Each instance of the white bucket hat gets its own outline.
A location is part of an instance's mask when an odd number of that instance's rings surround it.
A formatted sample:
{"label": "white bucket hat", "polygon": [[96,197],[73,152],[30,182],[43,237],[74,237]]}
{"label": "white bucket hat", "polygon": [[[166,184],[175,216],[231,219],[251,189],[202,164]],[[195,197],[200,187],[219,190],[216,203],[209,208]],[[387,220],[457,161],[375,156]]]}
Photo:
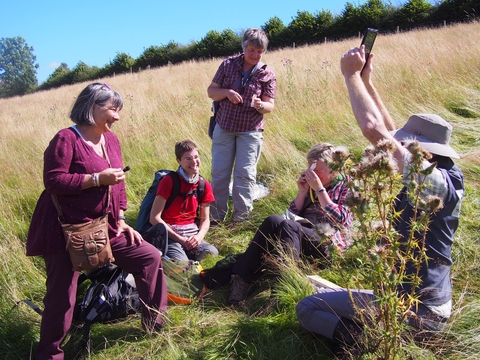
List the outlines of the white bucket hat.
{"label": "white bucket hat", "polygon": [[461,158],[458,154],[449,144],[452,132],[452,126],[440,116],[433,114],[415,114],[410,117],[405,125],[400,129],[390,132],[399,141],[408,141],[417,140],[423,148],[434,154],[454,158]]}

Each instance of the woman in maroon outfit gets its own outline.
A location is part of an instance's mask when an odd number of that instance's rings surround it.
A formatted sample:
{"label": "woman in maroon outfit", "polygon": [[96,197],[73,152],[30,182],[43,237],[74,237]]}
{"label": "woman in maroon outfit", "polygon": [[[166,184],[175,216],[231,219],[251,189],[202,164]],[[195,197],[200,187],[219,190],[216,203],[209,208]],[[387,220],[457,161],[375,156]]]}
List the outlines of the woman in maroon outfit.
{"label": "woman in maroon outfit", "polygon": [[[139,233],[126,224],[124,215],[127,205],[121,149],[118,138],[110,130],[112,124],[119,120],[119,112],[122,108],[123,102],[120,94],[105,84],[93,83],[85,88],[77,98],[70,115],[71,120],[76,124],[72,127],[60,130],[51,141],[44,154],[44,181],[45,189],[39,199],[31,221],[27,242],[27,256],[43,256],[46,266],[46,294],[44,298],[44,310],[40,332],[40,340],[36,352],[36,359],[64,359],[64,353],[60,346],[71,325],[76,296],[78,272],[73,271],[68,252],[65,249],[65,241],[50,194],[57,195],[66,223],[83,223],[102,216],[108,205],[109,234],[116,265],[130,273],[134,276],[139,295],[144,305],[142,309],[142,325],[148,331],[161,329],[163,322],[163,318],[167,305],[167,294],[160,253],[150,244],[144,241]],[[110,202],[107,206],[109,185],[111,189]]]}

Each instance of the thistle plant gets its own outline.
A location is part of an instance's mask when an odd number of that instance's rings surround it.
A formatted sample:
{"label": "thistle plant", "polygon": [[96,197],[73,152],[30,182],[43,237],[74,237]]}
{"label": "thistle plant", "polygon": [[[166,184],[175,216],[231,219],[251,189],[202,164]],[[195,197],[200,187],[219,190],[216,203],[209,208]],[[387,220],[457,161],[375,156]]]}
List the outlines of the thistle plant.
{"label": "thistle plant", "polygon": [[[393,157],[394,145],[388,141],[383,141],[364,150],[362,159],[349,169],[349,173],[353,180],[351,184],[351,193],[348,199],[348,203],[358,223],[354,246],[359,249],[356,261],[360,265],[352,280],[355,287],[373,289],[377,299],[376,303],[367,309],[363,304],[355,304],[358,319],[364,324],[363,343],[362,352],[375,354],[383,359],[396,359],[405,348],[400,346],[407,327],[406,322],[409,317],[415,315],[412,310],[420,303],[416,291],[421,282],[419,274],[421,264],[428,260],[426,255],[425,242],[431,215],[442,207],[441,200],[435,197],[426,197],[422,196],[427,185],[426,176],[433,171],[435,163],[426,169],[421,165],[425,159],[429,159],[431,155],[422,149],[416,141],[407,145],[407,149],[412,155],[412,165],[408,174],[407,189],[409,200],[414,209],[408,237],[402,238],[393,226],[400,218],[402,210],[396,211],[394,205],[399,188],[401,177],[396,171],[396,164]],[[413,286],[408,294],[400,294],[398,290],[401,284],[407,282]],[[407,266],[417,271],[407,273]]]}
{"label": "thistle plant", "polygon": [[286,80],[287,86],[287,91],[286,91],[289,96],[293,97],[295,90],[294,72],[294,68],[293,59],[283,58],[281,61],[283,66],[286,70],[286,76],[287,82]]}
{"label": "thistle plant", "polygon": [[[332,267],[335,262],[336,258],[340,255],[337,247],[333,244],[331,240],[335,233],[338,229],[342,231],[342,226],[335,227],[326,222],[324,223],[320,223],[315,226],[316,233],[321,239],[319,246],[326,246],[328,251],[329,257],[323,260],[329,262]],[[346,169],[352,166],[352,160],[353,155],[349,152],[347,148],[343,146],[337,146],[332,149],[332,161],[328,162],[328,167],[334,172],[341,174],[345,174]],[[344,228],[343,231],[347,231]]]}

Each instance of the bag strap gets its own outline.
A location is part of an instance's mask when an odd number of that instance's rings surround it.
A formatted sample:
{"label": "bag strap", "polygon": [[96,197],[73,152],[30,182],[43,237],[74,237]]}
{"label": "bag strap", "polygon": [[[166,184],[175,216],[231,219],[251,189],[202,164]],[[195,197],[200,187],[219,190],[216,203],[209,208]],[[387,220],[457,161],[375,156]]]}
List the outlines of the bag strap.
{"label": "bag strap", "polygon": [[201,201],[202,203],[204,193],[205,193],[205,180],[200,174],[199,184],[197,190],[197,194],[199,205],[200,205]]}
{"label": "bag strap", "polygon": [[[249,80],[254,74],[257,70],[264,67],[266,65],[262,62],[258,62],[251,71],[246,80],[244,82],[244,72],[242,67],[242,69],[241,76],[237,79],[234,82],[229,88],[232,89],[237,88],[240,86],[245,87]],[[220,101],[215,100],[213,101],[212,102],[212,109],[211,109],[214,114],[216,114],[219,109],[220,103]]]}
{"label": "bag strap", "polygon": [[170,171],[167,175],[171,176],[173,183],[172,190],[168,198],[165,203],[164,210],[168,208],[173,202],[177,197],[182,196],[185,204],[186,198],[191,195],[197,195],[198,201],[198,206],[197,211],[199,207],[200,209],[200,204],[204,194],[205,190],[205,180],[200,174],[197,188],[186,193],[181,193],[181,180],[179,174],[175,171]]}
{"label": "bag strap", "polygon": [[180,186],[181,188],[180,178],[177,172],[172,170],[166,175],[169,175],[172,179],[173,183],[172,190],[168,198],[165,203],[164,210],[167,209],[180,194]]}
{"label": "bag strap", "polygon": [[[264,65],[261,61],[254,66],[248,75],[246,79],[244,79],[245,74],[242,66],[242,69],[240,81],[240,86],[241,84],[242,89],[246,87],[247,84],[250,79],[255,73],[256,71]],[[233,83],[236,84],[238,80]]]}
{"label": "bag strap", "polygon": [[[64,224],[65,222],[63,212],[59,203],[58,198],[56,194],[51,194],[52,201],[57,211],[59,223]],[[111,193],[111,187],[109,184],[108,189],[107,205],[104,212],[104,216],[108,214],[108,207],[110,203]]]}

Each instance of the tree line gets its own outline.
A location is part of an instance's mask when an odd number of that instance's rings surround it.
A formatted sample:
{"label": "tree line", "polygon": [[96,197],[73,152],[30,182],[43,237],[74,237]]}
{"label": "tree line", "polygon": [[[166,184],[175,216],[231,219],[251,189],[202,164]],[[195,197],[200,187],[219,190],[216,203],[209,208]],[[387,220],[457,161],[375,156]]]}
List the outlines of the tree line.
{"label": "tree line", "polygon": [[[288,47],[319,43],[326,41],[336,41],[358,35],[368,27],[378,28],[380,33],[393,32],[400,28],[404,31],[420,27],[431,26],[438,24],[471,21],[477,21],[480,10],[480,0],[441,0],[433,4],[426,0],[410,0],[400,6],[394,6],[389,2],[378,0],[369,0],[358,6],[348,1],[340,15],[334,15],[330,10],[322,10],[313,14],[307,11],[299,11],[289,24],[285,25],[279,17],[272,17],[261,27],[269,37],[269,49],[273,50]],[[242,51],[241,46],[242,34],[236,33],[229,28],[221,32],[212,30],[199,40],[186,45],[172,41],[165,45],[148,47],[136,60],[127,53],[119,53],[104,67],[89,66],[80,60],[72,70],[64,63],[57,67],[44,83],[39,85],[36,76],[38,65],[33,50],[22,37],[0,39],[0,98],[10,97],[96,79],[124,73],[141,71],[146,69],[194,60],[201,60],[217,57],[225,57]]]}

